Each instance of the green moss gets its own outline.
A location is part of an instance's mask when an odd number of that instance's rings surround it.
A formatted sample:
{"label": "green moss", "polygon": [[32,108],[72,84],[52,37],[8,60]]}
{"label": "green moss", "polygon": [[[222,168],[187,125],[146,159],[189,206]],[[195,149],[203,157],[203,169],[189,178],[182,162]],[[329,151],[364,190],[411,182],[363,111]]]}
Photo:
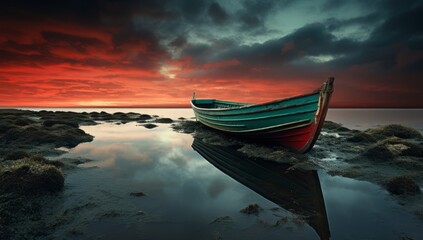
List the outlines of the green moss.
{"label": "green moss", "polygon": [[157,125],[149,123],[142,125],[143,126],[148,129],[156,128],[157,126]]}
{"label": "green moss", "polygon": [[372,128],[365,131],[365,133],[366,133],[372,136],[377,139],[384,139],[388,137],[392,137],[393,136],[405,139],[409,139],[414,138],[421,139],[422,135],[416,130],[412,128],[407,127],[397,124],[393,124],[389,125],[377,128]]}
{"label": "green moss", "polygon": [[240,212],[248,215],[258,215],[259,213],[262,209],[258,204],[251,204],[246,207],[240,210]]}
{"label": "green moss", "polygon": [[47,127],[34,124],[26,127],[17,127],[9,129],[0,139],[0,144],[7,146],[16,146],[14,145],[23,146],[28,145],[33,146],[37,146],[45,144],[53,144],[57,147],[65,146],[66,147],[73,147],[77,145],[82,142],[88,142],[93,140],[93,137],[82,130],[73,126],[58,124],[51,127]]}
{"label": "green moss", "polygon": [[27,118],[21,117],[23,118],[20,118],[16,120],[15,121],[15,125],[20,126],[26,126],[34,123],[36,122],[32,120]]}
{"label": "green moss", "polygon": [[[409,156],[418,157],[422,158],[423,156],[423,146],[408,142],[406,146],[409,147],[403,151],[402,151],[400,155],[405,156]],[[423,164],[423,161],[422,162]]]}
{"label": "green moss", "polygon": [[364,132],[355,132],[352,137],[347,138],[347,141],[357,143],[373,143],[377,141],[374,137]]}
{"label": "green moss", "polygon": [[296,215],[292,218],[292,222],[298,225],[304,225],[306,222],[306,217],[304,216],[299,215]]}
{"label": "green moss", "polygon": [[2,119],[1,121],[0,119],[0,134],[2,134],[10,130],[10,129],[17,128],[16,124],[15,126],[15,122],[14,120],[6,119],[7,120]]}
{"label": "green moss", "polygon": [[20,150],[13,150],[11,151],[5,155],[4,156],[3,158],[6,160],[16,160],[24,158],[29,157],[29,154],[24,151]]}
{"label": "green moss", "polygon": [[153,122],[160,123],[173,123],[173,120],[169,118],[159,118],[157,119]]}
{"label": "green moss", "polygon": [[32,157],[29,157],[14,161],[10,161],[3,165],[0,171],[0,193],[6,193],[33,194],[37,194],[45,192],[56,192],[61,190],[64,185],[64,179],[62,171],[52,164],[51,164],[45,159],[39,156]]}
{"label": "green moss", "polygon": [[413,195],[421,193],[419,186],[415,183],[413,179],[407,176],[400,176],[392,179],[388,181],[386,185],[387,189],[391,194],[396,195]]}
{"label": "green moss", "polygon": [[392,159],[397,156],[412,157],[423,157],[423,147],[415,143],[396,137],[390,137],[380,141],[375,144],[371,146],[367,149],[365,151],[362,155],[368,157],[372,159],[378,160],[382,159],[388,160]]}
{"label": "green moss", "polygon": [[136,120],[143,121],[148,120],[153,118],[149,115],[147,114],[146,114],[142,114],[136,118]]}
{"label": "green moss", "polygon": [[223,217],[219,217],[212,221],[210,224],[216,224],[214,223],[223,224],[228,224],[233,223],[233,219],[229,216],[225,216]]}
{"label": "green moss", "polygon": [[376,161],[383,161],[390,160],[394,158],[394,155],[385,145],[381,144],[377,144],[379,145],[375,145],[367,149],[362,155],[369,158],[370,159]]}
{"label": "green moss", "polygon": [[117,112],[113,114],[112,117],[115,120],[128,120],[132,119],[126,114],[121,112]]}
{"label": "green moss", "polygon": [[9,109],[0,109],[0,115],[20,115],[31,114],[32,112],[28,110]]}
{"label": "green moss", "polygon": [[200,123],[196,121],[182,121],[172,125],[173,130],[177,131],[178,132],[189,133],[187,134],[193,133],[198,129],[202,127],[201,123]]}
{"label": "green moss", "polygon": [[57,124],[67,125],[76,128],[80,127],[79,126],[78,122],[65,120],[58,120],[48,119],[50,120],[46,120],[43,122],[43,126],[47,127],[51,127]]}
{"label": "green moss", "polygon": [[146,196],[146,194],[142,192],[132,192],[131,191],[130,196],[138,197],[142,197]]}

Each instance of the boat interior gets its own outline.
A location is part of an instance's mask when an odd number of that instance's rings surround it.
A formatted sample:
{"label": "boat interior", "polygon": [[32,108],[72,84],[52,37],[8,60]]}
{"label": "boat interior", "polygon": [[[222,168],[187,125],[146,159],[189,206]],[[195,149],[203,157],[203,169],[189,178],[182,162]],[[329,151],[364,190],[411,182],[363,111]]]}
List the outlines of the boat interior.
{"label": "boat interior", "polygon": [[225,101],[213,99],[195,99],[197,100],[192,100],[192,102],[196,107],[201,108],[213,109],[232,108],[236,108],[244,106],[250,105],[252,104],[246,103],[242,103]]}

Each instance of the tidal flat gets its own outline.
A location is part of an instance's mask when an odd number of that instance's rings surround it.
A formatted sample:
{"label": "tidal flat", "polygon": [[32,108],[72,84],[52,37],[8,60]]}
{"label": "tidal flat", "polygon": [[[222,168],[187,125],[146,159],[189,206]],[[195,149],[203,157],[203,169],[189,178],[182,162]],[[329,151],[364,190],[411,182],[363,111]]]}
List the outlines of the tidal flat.
{"label": "tidal flat", "polygon": [[208,129],[183,112],[179,115],[173,111],[158,113],[89,111],[83,112],[0,109],[0,239],[194,239],[275,239],[283,236],[292,239],[419,239],[423,234],[423,198],[421,192],[423,181],[423,140],[421,130],[398,124],[394,121],[383,125],[360,129],[330,121],[326,122],[318,141],[310,153],[300,155],[280,147],[248,142]]}

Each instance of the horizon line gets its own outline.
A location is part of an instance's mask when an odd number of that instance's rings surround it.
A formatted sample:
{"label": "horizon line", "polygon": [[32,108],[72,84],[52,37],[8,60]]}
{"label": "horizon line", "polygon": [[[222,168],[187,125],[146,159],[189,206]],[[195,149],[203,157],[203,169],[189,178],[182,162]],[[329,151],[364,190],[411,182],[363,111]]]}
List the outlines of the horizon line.
{"label": "horizon line", "polygon": [[[83,108],[81,109],[87,108],[85,109],[94,108],[148,108],[191,108],[191,106],[189,105],[171,105],[167,106],[159,105],[148,105],[146,106],[0,106],[0,109],[10,109],[27,108],[46,109],[67,108]],[[356,106],[335,106],[329,108],[334,109],[423,109],[423,105],[422,107],[415,107],[407,106],[403,107],[381,106],[368,106],[364,107]]]}

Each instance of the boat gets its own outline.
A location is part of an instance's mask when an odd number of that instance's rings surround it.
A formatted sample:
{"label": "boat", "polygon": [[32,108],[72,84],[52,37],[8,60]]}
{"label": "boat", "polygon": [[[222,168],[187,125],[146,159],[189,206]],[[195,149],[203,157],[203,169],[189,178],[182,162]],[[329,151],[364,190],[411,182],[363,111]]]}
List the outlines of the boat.
{"label": "boat", "polygon": [[239,152],[229,147],[218,146],[207,143],[195,138],[191,147],[200,154],[205,159],[217,168],[237,181],[286,210],[303,218],[307,224],[313,228],[321,240],[326,240],[330,239],[330,230],[323,196],[318,174],[316,170],[288,170],[289,166],[275,162],[256,158],[252,159]]}
{"label": "boat", "polygon": [[305,153],[311,150],[318,138],[327,112],[330,99],[334,89],[334,78],[331,77],[319,88],[310,93],[259,104],[243,103],[234,102],[212,99],[196,99],[195,94],[190,102],[196,118],[199,122],[211,128],[249,140],[279,145],[289,148],[299,153]]}

